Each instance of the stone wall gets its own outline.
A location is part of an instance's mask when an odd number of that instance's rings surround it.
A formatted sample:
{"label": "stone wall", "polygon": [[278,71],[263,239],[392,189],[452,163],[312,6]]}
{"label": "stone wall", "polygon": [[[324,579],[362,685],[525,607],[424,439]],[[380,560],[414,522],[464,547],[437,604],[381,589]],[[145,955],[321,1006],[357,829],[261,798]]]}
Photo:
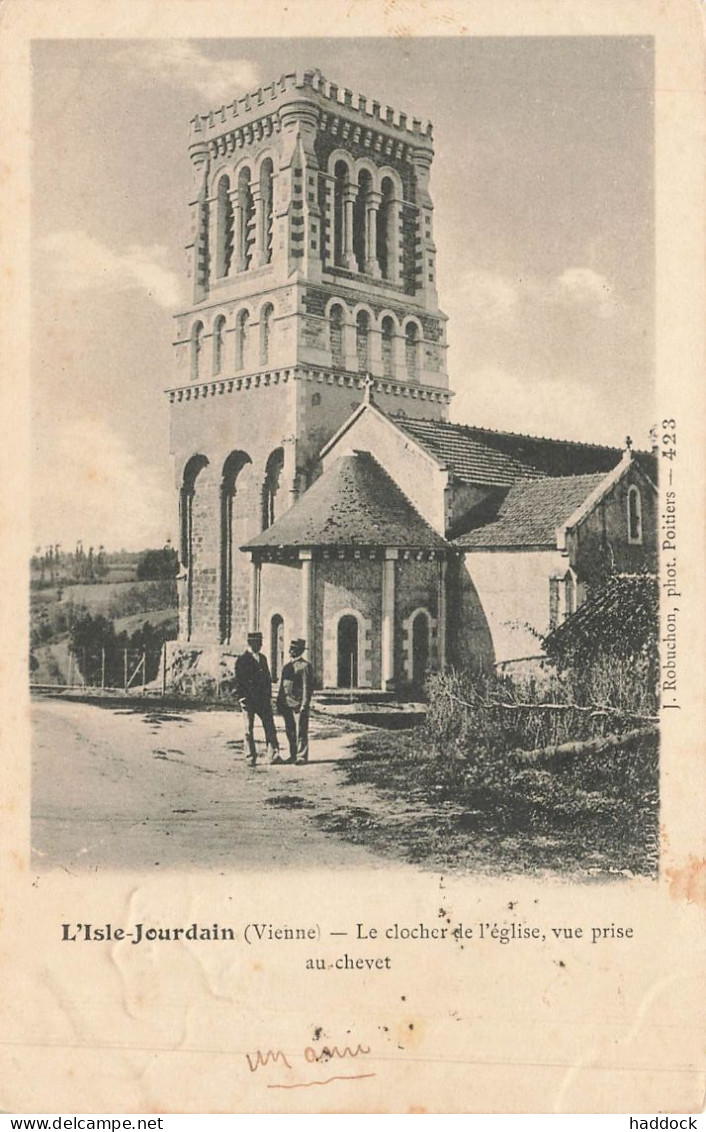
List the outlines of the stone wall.
{"label": "stone wall", "polygon": [[358,653],[358,683],[360,687],[379,688],[381,684],[381,662],[382,560],[369,558],[362,550],[360,558],[340,558],[332,556],[315,562],[314,611],[317,653],[323,659],[320,668],[324,685],[335,687],[337,683],[337,629],[340,618],[347,613],[355,615],[359,622]]}

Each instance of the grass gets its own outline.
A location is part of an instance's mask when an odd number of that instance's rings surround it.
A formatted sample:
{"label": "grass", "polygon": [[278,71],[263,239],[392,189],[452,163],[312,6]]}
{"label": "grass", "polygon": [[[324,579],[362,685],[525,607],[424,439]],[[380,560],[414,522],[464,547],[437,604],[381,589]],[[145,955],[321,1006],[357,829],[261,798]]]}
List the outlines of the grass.
{"label": "grass", "polygon": [[656,875],[658,860],[658,737],[643,737],[607,755],[591,754],[564,760],[561,764],[520,766],[512,759],[477,750],[461,758],[435,752],[425,728],[393,734],[371,732],[355,740],[356,758],[340,765],[347,783],[368,786],[382,799],[395,800],[395,807],[353,807],[336,815],[336,831],[353,842],[365,844],[381,852],[434,868],[473,870],[486,873],[553,873],[605,878],[623,875]]}

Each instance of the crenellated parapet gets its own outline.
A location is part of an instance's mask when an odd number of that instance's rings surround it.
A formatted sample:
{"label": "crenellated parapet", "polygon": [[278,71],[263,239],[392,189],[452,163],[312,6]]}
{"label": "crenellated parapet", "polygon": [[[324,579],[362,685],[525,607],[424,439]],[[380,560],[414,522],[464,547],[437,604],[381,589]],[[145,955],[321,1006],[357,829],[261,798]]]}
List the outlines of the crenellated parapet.
{"label": "crenellated parapet", "polygon": [[[214,110],[196,115],[190,122],[192,142],[207,140],[221,146],[243,144],[248,137],[256,137],[259,131],[276,131],[280,122],[280,112],[287,104],[301,100],[315,103],[329,120],[347,122],[370,135],[371,143],[384,144],[382,140],[398,134],[398,140],[412,148],[431,147],[433,136],[432,124],[409,116],[366,96],[329,81],[317,69],[285,74],[271,83]],[[229,138],[232,133],[233,141],[223,140]]]}

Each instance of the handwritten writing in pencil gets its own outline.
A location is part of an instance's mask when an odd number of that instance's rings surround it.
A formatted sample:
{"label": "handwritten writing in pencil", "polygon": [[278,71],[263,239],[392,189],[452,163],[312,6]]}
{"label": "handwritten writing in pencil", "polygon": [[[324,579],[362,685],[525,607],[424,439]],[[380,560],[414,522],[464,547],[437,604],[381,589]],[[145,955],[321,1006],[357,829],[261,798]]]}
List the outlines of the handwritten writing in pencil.
{"label": "handwritten writing in pencil", "polygon": [[[324,1046],[318,1052],[313,1046],[306,1046],[301,1053],[305,1061],[310,1064],[322,1064],[336,1060],[354,1059],[370,1054],[371,1048],[359,1043],[354,1047],[346,1045],[341,1047],[335,1046]],[[280,1049],[273,1049],[269,1048],[265,1050],[258,1049],[253,1053],[246,1053],[245,1057],[249,1068],[253,1073],[262,1068],[279,1064],[291,1069],[290,1055]]]}

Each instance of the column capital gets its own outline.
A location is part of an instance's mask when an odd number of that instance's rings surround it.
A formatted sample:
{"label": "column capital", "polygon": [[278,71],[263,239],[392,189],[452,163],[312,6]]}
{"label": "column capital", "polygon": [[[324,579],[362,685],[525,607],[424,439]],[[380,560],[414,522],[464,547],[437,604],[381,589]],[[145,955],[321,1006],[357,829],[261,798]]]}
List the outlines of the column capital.
{"label": "column capital", "polygon": [[387,547],[389,548],[385,548],[384,555],[385,560],[392,561],[399,559],[399,548],[391,548]]}
{"label": "column capital", "polygon": [[314,556],[313,549],[309,548],[299,549],[298,556],[300,561],[312,561]]}

